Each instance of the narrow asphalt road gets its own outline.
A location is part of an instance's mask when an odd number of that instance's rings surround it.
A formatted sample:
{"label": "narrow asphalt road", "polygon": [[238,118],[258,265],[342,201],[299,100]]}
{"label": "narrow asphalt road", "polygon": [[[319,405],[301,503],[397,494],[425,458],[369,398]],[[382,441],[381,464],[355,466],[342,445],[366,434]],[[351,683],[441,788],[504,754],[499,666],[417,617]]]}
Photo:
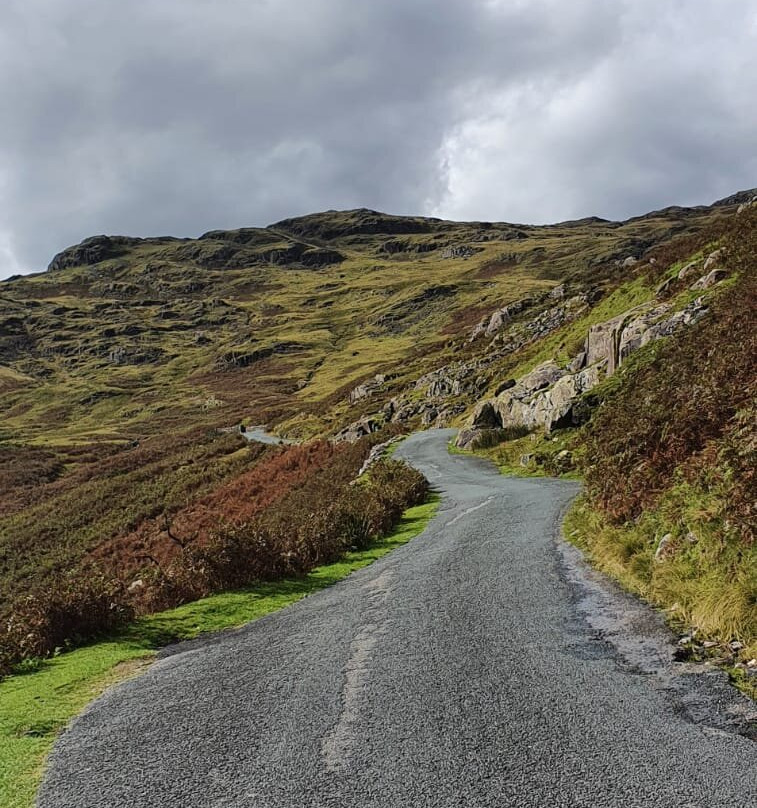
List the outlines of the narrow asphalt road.
{"label": "narrow asphalt road", "polygon": [[175,649],[139,677],[109,691],[72,724],[57,742],[38,800],[41,808],[285,806],[289,808],[466,806],[676,808],[753,804],[757,796],[757,744],[693,717],[680,690],[626,662],[584,617],[582,586],[566,568],[555,537],[560,516],[577,487],[564,481],[506,479],[480,460],[446,454],[447,431],[432,431],[412,436],[399,450],[445,494],[439,513],[423,535],[341,583],[237,631]]}

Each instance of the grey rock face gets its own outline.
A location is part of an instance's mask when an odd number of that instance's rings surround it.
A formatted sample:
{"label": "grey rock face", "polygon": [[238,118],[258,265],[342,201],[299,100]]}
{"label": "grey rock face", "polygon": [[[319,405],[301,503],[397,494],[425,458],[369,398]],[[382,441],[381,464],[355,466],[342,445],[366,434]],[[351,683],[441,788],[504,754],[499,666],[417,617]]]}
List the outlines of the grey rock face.
{"label": "grey rock face", "polygon": [[462,258],[466,259],[474,255],[483,248],[475,248],[468,245],[447,246],[441,253],[441,258],[446,259]]}
{"label": "grey rock face", "polygon": [[684,280],[697,274],[700,270],[701,261],[697,260],[694,260],[685,265],[679,272],[678,275],[678,280]]}
{"label": "grey rock face", "polygon": [[479,402],[470,419],[471,435],[466,430],[462,435],[462,439],[469,442],[474,439],[473,432],[487,429],[517,427],[550,430],[574,425],[578,416],[573,413],[583,394],[595,387],[606,375],[610,375],[634,352],[649,342],[671,334],[680,327],[690,325],[703,316],[707,310],[700,297],[679,312],[672,312],[669,304],[646,304],[592,327],[587,336],[585,347],[565,368],[550,359],[516,381],[499,387],[495,398]]}
{"label": "grey rock face", "polygon": [[128,237],[99,235],[85,239],[79,244],[68,248],[55,255],[48,267],[48,271],[53,271],[75,266],[90,265],[118,256],[124,253],[127,247],[139,243],[141,239]]}
{"label": "grey rock face", "polygon": [[334,440],[338,442],[343,441],[354,442],[365,436],[377,431],[381,428],[382,423],[378,418],[369,416],[358,420],[346,427],[334,436]]}
{"label": "grey rock face", "polygon": [[723,251],[722,248],[710,253],[705,262],[703,268],[704,274],[715,268],[718,264],[722,262]]}
{"label": "grey rock face", "polygon": [[350,392],[349,397],[350,403],[354,403],[360,400],[371,396],[383,388],[386,383],[391,377],[385,374],[376,374],[374,377],[357,386]]}
{"label": "grey rock face", "polygon": [[475,409],[471,419],[471,426],[476,429],[486,429],[521,426],[532,428],[544,428],[548,431],[564,424],[569,417],[573,404],[581,394],[595,385],[601,377],[602,371],[598,365],[572,375],[552,361],[547,361],[522,378],[513,386],[493,399],[480,402]]}
{"label": "grey rock face", "polygon": [[704,290],[718,283],[727,277],[727,271],[721,268],[716,268],[700,278],[691,285],[689,289],[696,290]]}
{"label": "grey rock face", "polygon": [[585,350],[586,356],[586,364],[590,365],[603,360],[607,363],[607,374],[613,373],[616,367],[620,341],[620,337],[627,315],[621,315],[608,321],[592,326],[589,331],[587,338]]}
{"label": "grey rock face", "polygon": [[474,448],[476,442],[485,430],[473,427],[468,427],[461,430],[458,434],[455,444],[458,447],[464,449],[469,449]]}
{"label": "grey rock face", "polygon": [[470,341],[473,341],[482,335],[491,336],[504,328],[512,319],[516,315],[520,313],[534,302],[529,297],[513,302],[501,308],[496,310],[490,315],[485,316],[472,331],[470,337]]}
{"label": "grey rock face", "polygon": [[697,299],[683,310],[670,314],[670,304],[649,305],[640,306],[608,321],[596,325],[591,328],[587,337],[585,365],[589,366],[600,361],[605,361],[607,374],[611,375],[631,353],[651,341],[671,334],[680,325],[690,325],[701,317],[707,310],[701,299]]}

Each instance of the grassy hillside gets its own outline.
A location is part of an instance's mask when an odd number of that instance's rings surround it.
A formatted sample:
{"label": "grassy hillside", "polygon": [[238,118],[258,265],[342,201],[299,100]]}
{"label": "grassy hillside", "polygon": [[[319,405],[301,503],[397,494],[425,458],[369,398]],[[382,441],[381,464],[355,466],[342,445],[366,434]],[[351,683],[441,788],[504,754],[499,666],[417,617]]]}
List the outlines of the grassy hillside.
{"label": "grassy hillside", "polygon": [[267,230],[216,231],[195,240],[97,238],[57,255],[49,272],[0,283],[0,399],[3,409],[2,440],[33,445],[128,441],[183,425],[212,426],[243,420],[277,425],[289,436],[306,437],[337,430],[359,413],[347,400],[349,390],[375,373],[393,374],[392,391],[434,366],[457,357],[462,347],[455,342],[487,311],[570,280],[577,285],[608,285],[624,274],[617,260],[640,255],[652,245],[718,225],[730,207],[662,213],[620,224],[592,220],[540,228],[391,217],[366,211],[332,212],[283,222]]}
{"label": "grassy hillside", "polygon": [[[271,227],[209,232],[197,239],[93,237],[56,255],[47,272],[0,283],[0,550],[1,616],[13,617],[7,635],[26,656],[44,652],[104,626],[237,584],[231,559],[243,560],[253,578],[307,569],[362,534],[378,536],[397,515],[397,504],[415,501],[413,482],[394,475],[369,491],[348,486],[372,445],[392,434],[427,425],[460,424],[479,400],[546,359],[568,362],[590,326],[658,295],[679,307],[695,296],[686,283],[658,288],[686,257],[709,250],[730,230],[741,195],[710,207],[666,209],[622,223],[591,219],[541,227],[390,216],[366,210],[328,212],[282,221]],[[217,431],[240,422],[264,425],[293,439],[370,435],[353,446],[318,442],[299,448],[248,446],[241,437]],[[303,533],[294,549],[282,538],[299,517],[306,492],[342,533]],[[564,443],[540,440],[531,465],[549,468]],[[490,315],[508,306],[505,326],[484,334]],[[37,621],[39,641],[24,640],[25,621]],[[371,514],[368,526],[354,516],[356,509]],[[292,569],[278,569],[284,556],[294,559]],[[90,625],[83,616],[87,609],[99,616]],[[338,513],[325,507],[331,501],[345,505]],[[332,537],[319,549],[321,534]]]}

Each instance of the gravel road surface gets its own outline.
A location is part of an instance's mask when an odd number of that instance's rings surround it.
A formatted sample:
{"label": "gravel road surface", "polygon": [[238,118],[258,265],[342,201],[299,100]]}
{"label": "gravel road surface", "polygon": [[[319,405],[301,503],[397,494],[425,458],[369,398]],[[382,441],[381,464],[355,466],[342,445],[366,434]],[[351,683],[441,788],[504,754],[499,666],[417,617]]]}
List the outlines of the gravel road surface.
{"label": "gravel road surface", "polygon": [[56,745],[39,797],[40,808],[174,807],[401,808],[409,807],[638,808],[749,805],[757,801],[757,744],[737,732],[747,706],[716,673],[678,672],[666,659],[672,650],[655,616],[590,573],[556,539],[560,515],[578,489],[566,481],[503,478],[481,460],[446,453],[450,431],[431,431],[412,436],[397,452],[421,469],[445,496],[437,516],[422,536],[340,583],[242,629],[172,648],[143,675],[107,692],[68,728]]}

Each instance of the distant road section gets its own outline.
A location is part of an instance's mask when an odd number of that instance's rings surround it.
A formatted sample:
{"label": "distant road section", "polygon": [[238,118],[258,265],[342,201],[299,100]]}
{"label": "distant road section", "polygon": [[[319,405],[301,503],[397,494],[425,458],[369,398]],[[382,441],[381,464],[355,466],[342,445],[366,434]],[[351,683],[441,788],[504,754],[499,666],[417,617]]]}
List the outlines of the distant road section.
{"label": "distant road section", "polygon": [[480,459],[446,453],[450,431],[431,431],[411,436],[397,453],[417,466],[445,496],[438,515],[420,537],[335,586],[239,630],[173,649],[141,676],[109,691],[76,720],[57,743],[39,798],[39,808],[233,808],[461,808],[723,808],[754,803],[757,798],[757,744],[717,723],[714,713],[731,710],[734,696],[718,674],[691,675],[691,689],[681,690],[667,678],[633,665],[586,616],[584,586],[567,566],[556,540],[560,515],[577,490],[576,484],[557,480],[507,479]]}

